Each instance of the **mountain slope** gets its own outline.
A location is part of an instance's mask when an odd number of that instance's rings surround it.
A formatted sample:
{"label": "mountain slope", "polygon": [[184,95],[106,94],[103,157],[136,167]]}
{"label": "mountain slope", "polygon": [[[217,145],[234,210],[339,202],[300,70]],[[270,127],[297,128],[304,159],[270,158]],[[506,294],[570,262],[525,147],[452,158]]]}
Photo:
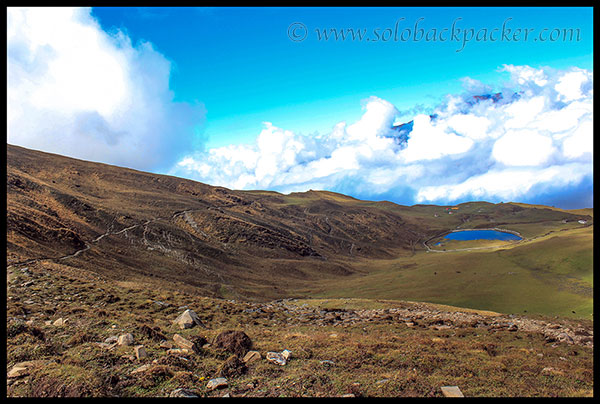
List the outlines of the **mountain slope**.
{"label": "mountain slope", "polygon": [[360,278],[365,275],[364,262],[378,262],[427,252],[425,242],[445,232],[458,228],[511,227],[528,237],[578,226],[581,218],[590,226],[593,217],[560,210],[481,202],[472,202],[459,205],[453,209],[431,205],[400,206],[389,202],[363,201],[331,192],[315,191],[285,195],[266,191],[234,191],[179,178],[89,162],[8,145],[7,154],[7,262],[12,265],[39,260],[56,262],[96,273],[114,280],[157,283],[164,287],[182,288],[215,296],[262,300],[300,294],[325,281]]}

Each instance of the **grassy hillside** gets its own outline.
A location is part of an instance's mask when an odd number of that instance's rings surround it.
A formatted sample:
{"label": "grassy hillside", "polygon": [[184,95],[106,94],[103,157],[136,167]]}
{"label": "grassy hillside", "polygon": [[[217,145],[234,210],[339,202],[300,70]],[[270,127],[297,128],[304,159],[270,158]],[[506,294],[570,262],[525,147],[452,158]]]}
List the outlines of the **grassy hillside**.
{"label": "grassy hillside", "polygon": [[[289,297],[332,296],[421,300],[510,313],[532,313],[587,318],[591,315],[593,220],[592,210],[568,211],[541,206],[512,203],[469,202],[453,206],[419,205],[403,206],[388,202],[364,201],[332,192],[311,191],[286,195],[268,191],[235,191],[183,179],[83,161],[8,145],[7,188],[7,264],[17,266],[35,262],[58,263],[105,276],[117,282],[143,282],[209,296],[258,301]],[[437,247],[434,242],[451,230],[497,228],[519,232],[525,240],[519,242],[453,241]],[[426,252],[431,249],[447,252]]]}
{"label": "grassy hillside", "polygon": [[352,296],[366,298],[400,299],[441,303],[464,307],[492,310],[507,313],[521,313],[555,315],[577,318],[591,319],[593,311],[593,235],[591,227],[556,232],[534,240],[497,249],[435,253],[421,251],[410,257],[404,257],[392,260],[364,260],[356,265],[364,274],[324,284],[307,292],[322,297],[337,297]]}
{"label": "grassy hillside", "polygon": [[[181,387],[200,397],[338,397],[346,395],[357,397],[440,397],[442,386],[457,385],[467,397],[561,396],[591,396],[593,392],[592,321],[545,318],[531,320],[522,316],[508,317],[496,313],[466,310],[446,306],[374,299],[306,299],[253,303],[202,297],[197,294],[164,290],[153,284],[124,284],[61,264],[35,263],[26,270],[8,269],[7,372],[30,360],[23,375],[8,378],[7,393],[9,397],[31,396],[40,397],[166,397]],[[250,338],[253,349],[261,353],[262,359],[242,366],[214,341],[222,331],[242,331]],[[180,330],[171,323],[186,307],[195,310],[205,327]],[[189,340],[204,339],[198,352],[168,351],[176,333]],[[293,353],[284,367],[265,360],[266,352],[280,352],[285,349]],[[121,346],[104,343],[107,338],[132,333],[134,345]],[[228,385],[222,390],[209,390],[208,381],[225,375]],[[136,345],[143,345],[149,356],[137,359],[133,353]],[[67,320],[63,325],[53,325],[59,319]],[[573,342],[564,339],[568,333]]]}

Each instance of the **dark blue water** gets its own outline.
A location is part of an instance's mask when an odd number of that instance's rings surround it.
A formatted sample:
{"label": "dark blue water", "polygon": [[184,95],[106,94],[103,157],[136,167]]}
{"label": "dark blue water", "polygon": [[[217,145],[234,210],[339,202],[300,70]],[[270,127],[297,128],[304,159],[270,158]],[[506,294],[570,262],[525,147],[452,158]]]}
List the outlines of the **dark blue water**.
{"label": "dark blue water", "polygon": [[460,230],[462,231],[451,232],[443,237],[447,239],[458,240],[478,240],[482,239],[489,240],[521,240],[522,238],[514,234],[495,230]]}

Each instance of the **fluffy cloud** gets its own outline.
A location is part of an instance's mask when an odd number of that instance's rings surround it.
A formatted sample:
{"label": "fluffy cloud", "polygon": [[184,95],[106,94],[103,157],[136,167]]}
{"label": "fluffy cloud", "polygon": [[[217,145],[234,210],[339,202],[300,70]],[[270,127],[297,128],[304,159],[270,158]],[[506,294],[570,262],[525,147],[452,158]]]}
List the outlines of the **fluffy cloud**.
{"label": "fluffy cloud", "polygon": [[340,121],[328,135],[308,136],[294,133],[267,123],[253,145],[233,145],[190,154],[176,164],[171,173],[237,189],[270,189],[285,192],[326,189],[368,199],[386,199],[405,204],[422,203],[454,203],[470,200],[506,201],[513,200],[549,203],[557,202],[566,207],[589,205],[592,199],[592,143],[593,97],[592,72],[576,68],[565,70],[506,65],[502,69],[510,74],[509,81],[501,84],[499,93],[492,93],[493,86],[465,79],[465,93],[448,95],[444,103],[428,114],[419,113],[405,126],[391,129],[400,112],[392,104],[375,96],[365,100],[363,118],[350,125]]}
{"label": "fluffy cloud", "polygon": [[169,90],[170,62],[145,41],[134,46],[126,35],[120,31],[110,34],[103,31],[88,9],[54,8],[9,8],[7,21],[8,113],[8,143],[84,159],[98,161],[142,169],[168,168],[193,146],[194,134],[205,115],[204,106],[173,102],[173,93]]}

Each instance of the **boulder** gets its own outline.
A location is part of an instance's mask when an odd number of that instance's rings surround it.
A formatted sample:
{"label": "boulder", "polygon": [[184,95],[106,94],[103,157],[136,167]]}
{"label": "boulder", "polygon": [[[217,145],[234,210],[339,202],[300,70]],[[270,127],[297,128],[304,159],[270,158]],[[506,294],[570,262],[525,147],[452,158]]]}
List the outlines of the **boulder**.
{"label": "boulder", "polygon": [[197,325],[200,326],[205,327],[198,316],[193,310],[187,309],[180,316],[175,319],[173,323],[178,326],[182,329],[186,329],[191,328]]}

